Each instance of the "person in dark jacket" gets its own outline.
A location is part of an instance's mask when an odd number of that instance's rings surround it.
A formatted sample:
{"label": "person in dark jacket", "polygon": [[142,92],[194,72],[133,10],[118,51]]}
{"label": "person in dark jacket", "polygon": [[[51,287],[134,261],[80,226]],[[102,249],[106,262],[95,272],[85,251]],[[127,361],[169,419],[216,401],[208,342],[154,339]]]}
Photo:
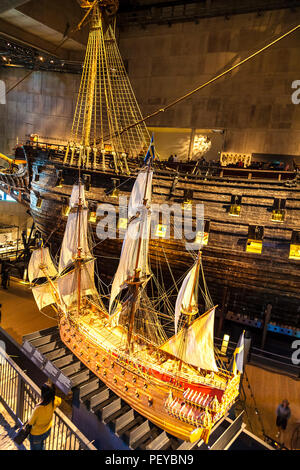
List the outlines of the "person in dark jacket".
{"label": "person in dark jacket", "polygon": [[9,272],[7,267],[5,263],[3,261],[2,266],[1,273],[1,277],[2,287],[5,289],[7,289],[9,282]]}
{"label": "person in dark jacket", "polygon": [[276,437],[281,437],[281,435],[285,430],[287,426],[287,423],[291,415],[291,411],[289,407],[289,403],[287,399],[284,399],[280,405],[277,408],[276,415],[277,413],[276,424],[278,431],[276,435]]}

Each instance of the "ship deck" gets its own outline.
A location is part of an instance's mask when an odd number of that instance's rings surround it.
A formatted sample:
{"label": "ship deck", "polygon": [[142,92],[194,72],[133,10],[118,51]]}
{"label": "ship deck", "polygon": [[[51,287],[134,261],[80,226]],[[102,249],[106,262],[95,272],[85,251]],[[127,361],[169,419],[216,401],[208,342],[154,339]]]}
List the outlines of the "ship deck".
{"label": "ship deck", "polygon": [[191,382],[217,388],[224,390],[230,378],[215,372],[213,376],[209,373],[204,374],[196,369],[191,367],[187,364],[183,364],[179,374],[179,361],[174,358],[141,340],[133,341],[133,350],[130,355],[126,353],[127,341],[127,332],[121,325],[115,326],[110,326],[106,317],[101,317],[97,312],[88,312],[77,321],[78,329],[86,334],[91,341],[107,351],[120,355],[125,362],[130,365],[142,366],[153,369],[161,373],[170,375],[178,379],[179,377]]}

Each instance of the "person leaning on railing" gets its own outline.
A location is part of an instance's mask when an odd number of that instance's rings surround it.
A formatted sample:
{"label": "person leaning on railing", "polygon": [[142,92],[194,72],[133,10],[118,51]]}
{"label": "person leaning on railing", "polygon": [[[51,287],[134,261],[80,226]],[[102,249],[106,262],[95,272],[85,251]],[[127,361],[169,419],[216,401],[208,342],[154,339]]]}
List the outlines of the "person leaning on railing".
{"label": "person leaning on railing", "polygon": [[54,384],[50,386],[48,384],[44,384],[41,388],[41,393],[42,401],[37,405],[33,411],[32,415],[28,422],[31,427],[32,425],[29,437],[30,445],[31,450],[44,450],[44,445],[46,440],[49,436],[51,431],[53,417],[54,411],[61,403],[61,398],[55,396],[55,386]]}

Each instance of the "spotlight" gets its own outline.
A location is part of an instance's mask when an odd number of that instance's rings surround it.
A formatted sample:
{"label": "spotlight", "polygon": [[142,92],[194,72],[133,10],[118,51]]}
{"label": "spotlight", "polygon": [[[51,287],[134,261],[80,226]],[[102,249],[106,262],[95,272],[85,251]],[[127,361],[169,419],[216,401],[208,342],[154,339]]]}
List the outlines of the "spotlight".
{"label": "spotlight", "polygon": [[1,58],[5,61],[7,61],[7,58],[4,56]]}
{"label": "spotlight", "polygon": [[41,56],[39,56],[39,59],[42,63],[44,60],[45,59]]}

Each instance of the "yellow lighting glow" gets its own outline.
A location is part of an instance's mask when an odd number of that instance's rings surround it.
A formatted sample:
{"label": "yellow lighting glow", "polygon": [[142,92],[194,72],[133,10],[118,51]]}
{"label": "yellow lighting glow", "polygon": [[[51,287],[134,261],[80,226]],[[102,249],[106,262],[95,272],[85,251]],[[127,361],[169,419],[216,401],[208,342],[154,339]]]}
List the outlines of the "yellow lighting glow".
{"label": "yellow lighting glow", "polygon": [[221,353],[225,355],[227,351],[228,344],[230,339],[230,336],[226,334],[224,334],[221,348]]}
{"label": "yellow lighting glow", "polygon": [[158,224],[156,227],[155,234],[156,237],[165,238],[167,229],[167,225],[162,224]]}
{"label": "yellow lighting glow", "polygon": [[262,241],[260,240],[255,240],[249,239],[247,240],[246,251],[249,252],[254,253],[261,254],[262,250]]}
{"label": "yellow lighting glow", "polygon": [[200,243],[198,244],[207,245],[208,243],[209,233],[207,232],[198,231],[196,236],[195,243]]}
{"label": "yellow lighting glow", "polygon": [[89,217],[89,222],[95,223],[96,221],[96,213],[95,211],[91,211]]}
{"label": "yellow lighting glow", "polygon": [[64,205],[62,207],[62,215],[66,217],[69,215],[70,210],[70,206]]}
{"label": "yellow lighting glow", "polygon": [[300,260],[300,245],[298,244],[291,244],[290,246],[289,259],[291,259]]}
{"label": "yellow lighting glow", "polygon": [[118,229],[122,229],[126,230],[127,228],[128,223],[128,219],[126,218],[119,218],[118,223],[117,229],[118,227]]}
{"label": "yellow lighting glow", "polygon": [[272,215],[271,220],[277,222],[283,222],[285,217],[285,210],[283,209],[275,209],[272,211]]}
{"label": "yellow lighting glow", "polygon": [[230,207],[229,211],[229,215],[232,216],[236,216],[236,217],[240,216],[240,214],[241,206],[236,204],[232,204]]}

